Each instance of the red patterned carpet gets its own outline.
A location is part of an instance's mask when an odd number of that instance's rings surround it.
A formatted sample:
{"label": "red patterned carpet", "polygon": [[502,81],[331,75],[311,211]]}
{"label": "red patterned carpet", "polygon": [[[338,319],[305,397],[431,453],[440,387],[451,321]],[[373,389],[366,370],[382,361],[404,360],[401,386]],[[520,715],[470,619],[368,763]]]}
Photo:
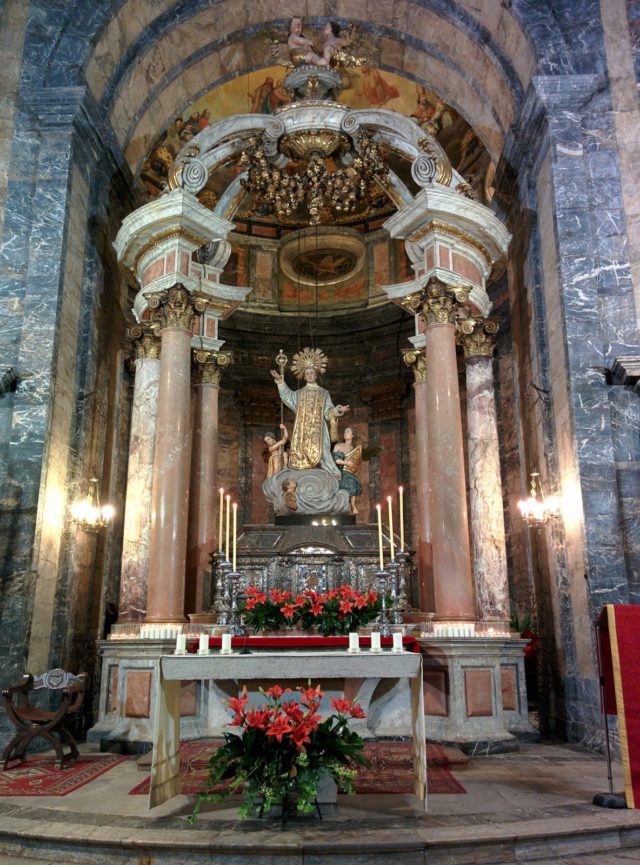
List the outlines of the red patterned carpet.
{"label": "red patterned carpet", "polygon": [[[358,793],[413,793],[413,781],[411,743],[402,741],[376,741],[366,743],[364,754],[371,763],[371,768],[360,768],[355,786]],[[223,743],[210,740],[199,740],[181,743],[181,776],[184,794],[193,795],[198,794],[206,774],[207,763],[212,751]],[[465,789],[450,772],[445,751],[439,744],[427,744],[428,767],[427,778],[429,794],[443,794],[466,793]],[[131,790],[130,794],[149,794],[149,775]]]}
{"label": "red patterned carpet", "polygon": [[80,788],[129,758],[125,756],[105,754],[97,756],[87,756],[61,770],[57,768],[55,756],[28,758],[24,765],[16,764],[15,768],[0,771],[0,797],[19,796],[64,796]]}

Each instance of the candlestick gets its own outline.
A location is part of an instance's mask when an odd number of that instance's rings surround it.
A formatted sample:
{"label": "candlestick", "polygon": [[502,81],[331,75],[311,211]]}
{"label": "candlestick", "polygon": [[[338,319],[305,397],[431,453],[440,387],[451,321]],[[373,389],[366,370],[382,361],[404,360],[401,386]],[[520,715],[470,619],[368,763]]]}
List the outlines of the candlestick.
{"label": "candlestick", "polygon": [[229,551],[230,529],[230,496],[228,493],[226,496],[226,519],[225,542],[225,560],[229,562]]}
{"label": "candlestick", "polygon": [[399,488],[399,517],[400,539],[400,550],[404,552],[404,514],[403,497],[404,489],[402,485]]}
{"label": "candlestick", "polygon": [[221,554],[223,550],[223,515],[224,509],[223,504],[224,488],[221,487],[219,490],[219,515],[218,513],[219,520],[218,543],[218,549]]}
{"label": "candlestick", "polygon": [[359,640],[359,636],[357,632],[350,632],[348,636],[349,636],[349,646],[348,651],[351,653],[356,653],[360,652]]}
{"label": "candlestick", "polygon": [[392,635],[393,640],[393,644],[392,651],[395,652],[403,652],[403,637],[402,633],[398,632],[394,632]]}
{"label": "candlestick", "polygon": [[234,573],[236,570],[236,560],[237,538],[237,511],[238,505],[235,501],[233,504],[233,560],[232,565]]}
{"label": "candlestick", "polygon": [[380,503],[375,506],[377,511],[378,529],[379,555],[380,571],[383,571],[383,551],[382,528],[381,507]]}
{"label": "candlestick", "polygon": [[208,634],[204,633],[199,635],[199,646],[198,653],[201,655],[207,655],[209,652],[209,639]]}
{"label": "candlestick", "polygon": [[388,506],[389,528],[390,552],[390,558],[392,562],[394,559],[394,544],[393,521],[392,502],[391,495],[387,497]]}
{"label": "candlestick", "polygon": [[175,654],[185,654],[186,650],[186,635],[179,633],[176,636],[176,641]]}
{"label": "candlestick", "polygon": [[371,634],[371,652],[381,652],[381,637],[380,632],[374,631]]}
{"label": "candlestick", "polygon": [[231,634],[227,633],[222,634],[222,639],[221,654],[232,654],[231,639],[232,639]]}

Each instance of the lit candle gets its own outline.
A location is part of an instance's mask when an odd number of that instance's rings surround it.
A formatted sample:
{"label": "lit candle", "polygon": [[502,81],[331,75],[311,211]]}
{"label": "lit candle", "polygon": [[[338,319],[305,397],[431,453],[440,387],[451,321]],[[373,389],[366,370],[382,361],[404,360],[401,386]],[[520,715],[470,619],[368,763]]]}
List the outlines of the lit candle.
{"label": "lit candle", "polygon": [[222,639],[221,654],[232,654],[231,642],[232,636],[228,633],[222,634]]}
{"label": "lit candle", "polygon": [[393,652],[403,652],[403,642],[402,644],[403,637],[402,633],[398,632],[394,632],[392,636],[393,638]]}
{"label": "lit candle", "polygon": [[226,496],[226,518],[225,541],[225,559],[228,563],[229,559],[229,551],[230,529],[230,496],[228,493]]}
{"label": "lit candle", "polygon": [[209,651],[209,639],[208,634],[204,633],[199,635],[199,648],[198,652],[202,655],[207,655]]}
{"label": "lit candle", "polygon": [[381,637],[380,632],[376,631],[371,632],[371,652],[381,652]]}
{"label": "lit candle", "polygon": [[224,509],[223,505],[224,489],[221,487],[219,490],[219,520],[218,543],[218,548],[220,554],[223,550],[223,515]]}
{"label": "lit candle", "polygon": [[394,541],[393,524],[393,520],[392,501],[391,496],[387,496],[388,507],[389,529],[390,551],[390,558],[392,562],[394,559]]}
{"label": "lit candle", "polygon": [[355,653],[360,651],[359,642],[359,636],[357,632],[350,632],[348,636],[349,636],[349,652]]}
{"label": "lit candle", "polygon": [[176,636],[176,641],[175,654],[185,654],[186,650],[186,635],[179,633]]}
{"label": "lit candle", "polygon": [[380,503],[376,505],[377,512],[378,530],[379,552],[379,559],[380,571],[383,571],[384,568],[383,563],[383,547],[382,528],[381,507]]}
{"label": "lit candle", "polygon": [[404,490],[403,486],[399,486],[399,518],[400,540],[400,550],[404,552],[404,513],[403,496]]}
{"label": "lit candle", "polygon": [[237,571],[236,570],[236,560],[237,538],[237,502],[233,502],[233,542],[232,546],[233,552],[233,564],[232,562],[233,572]]}

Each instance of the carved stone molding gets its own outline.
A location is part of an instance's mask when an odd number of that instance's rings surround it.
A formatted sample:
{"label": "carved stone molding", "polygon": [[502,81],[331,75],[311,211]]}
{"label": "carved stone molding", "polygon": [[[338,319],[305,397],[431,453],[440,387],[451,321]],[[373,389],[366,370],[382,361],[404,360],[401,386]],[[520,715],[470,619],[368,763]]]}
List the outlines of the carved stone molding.
{"label": "carved stone molding", "polygon": [[232,353],[228,351],[200,350],[193,351],[194,384],[201,384],[212,385],[219,387],[221,376],[224,371],[233,361]]}
{"label": "carved stone molding", "polygon": [[465,360],[477,357],[492,357],[496,344],[496,337],[499,327],[497,322],[480,317],[469,317],[458,322],[458,329],[459,341],[463,348]]}
{"label": "carved stone molding", "polygon": [[193,322],[195,316],[204,312],[207,306],[207,298],[195,297],[181,284],[179,283],[166,291],[151,295],[148,299],[149,309],[158,310],[158,318],[163,328],[181,328],[193,331]]}
{"label": "carved stone molding", "polygon": [[637,393],[640,393],[640,355],[624,355],[615,359],[612,365],[611,370],[612,383],[616,385],[621,385],[633,388]]}
{"label": "carved stone molding", "polygon": [[413,371],[415,384],[425,382],[427,377],[426,359],[424,349],[411,348],[409,349],[402,349],[403,361]]}

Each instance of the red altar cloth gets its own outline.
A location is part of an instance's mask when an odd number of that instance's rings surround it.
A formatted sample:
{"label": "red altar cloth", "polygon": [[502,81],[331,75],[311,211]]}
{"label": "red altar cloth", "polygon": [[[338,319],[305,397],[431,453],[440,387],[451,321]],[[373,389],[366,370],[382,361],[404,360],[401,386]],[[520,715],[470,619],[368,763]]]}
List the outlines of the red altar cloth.
{"label": "red altar cloth", "polygon": [[[640,605],[605,605],[600,620],[600,639],[602,670],[605,684],[605,710],[608,714],[617,713],[620,736],[621,759],[623,765],[627,806],[633,808],[640,808]],[[614,687],[615,703],[614,709],[611,691],[606,686],[612,682]]]}
{"label": "red altar cloth", "polygon": [[[262,636],[232,637],[231,645],[233,649],[263,649],[272,648],[284,650],[293,649],[309,649],[348,648],[348,636],[325,637],[304,635],[294,636],[275,636]],[[404,636],[403,641],[403,649],[413,652],[420,652],[419,644],[414,637]],[[220,649],[222,642],[221,636],[209,637],[209,649]],[[362,649],[368,649],[372,643],[370,637],[362,635],[360,639],[360,645]],[[392,647],[392,637],[381,637],[381,644],[383,648]],[[198,649],[198,641],[188,643],[188,652],[195,653]]]}

